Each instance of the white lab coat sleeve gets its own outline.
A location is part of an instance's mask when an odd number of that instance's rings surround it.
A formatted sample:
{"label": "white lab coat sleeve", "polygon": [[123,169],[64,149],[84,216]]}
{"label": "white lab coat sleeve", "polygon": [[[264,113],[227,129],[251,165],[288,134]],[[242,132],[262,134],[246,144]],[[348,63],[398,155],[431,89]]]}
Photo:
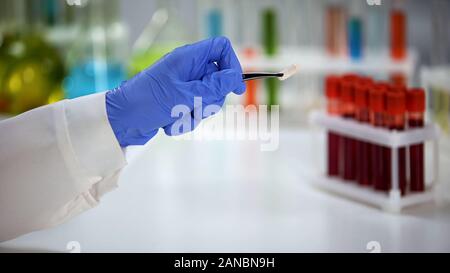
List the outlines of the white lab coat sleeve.
{"label": "white lab coat sleeve", "polygon": [[66,100],[32,110],[13,118],[0,122],[0,241],[5,241],[26,233],[54,226],[72,218],[80,213],[97,205],[101,196],[116,187],[119,174],[126,163],[124,154],[111,128],[107,118],[104,92],[71,100]]}

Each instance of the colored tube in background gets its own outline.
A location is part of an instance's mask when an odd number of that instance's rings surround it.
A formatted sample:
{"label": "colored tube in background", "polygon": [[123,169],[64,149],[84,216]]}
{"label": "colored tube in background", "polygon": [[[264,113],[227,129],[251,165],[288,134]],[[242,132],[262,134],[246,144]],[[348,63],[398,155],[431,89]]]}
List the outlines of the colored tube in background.
{"label": "colored tube in background", "polygon": [[[395,2],[394,7],[390,14],[390,54],[392,59],[396,61],[400,61],[404,60],[407,56],[407,21],[405,12],[400,4],[402,2]],[[394,72],[390,74],[390,81],[397,85],[407,85],[408,79],[406,75],[400,72]]]}
{"label": "colored tube in background", "polygon": [[[70,73],[64,82],[64,86],[67,98],[75,98],[97,92],[101,92],[119,86],[122,81],[126,79],[126,71],[123,63],[124,57],[122,53],[122,44],[126,39],[126,32],[119,18],[119,4],[118,0],[110,1],[100,0],[89,2],[87,8],[87,26],[81,35],[81,39],[82,46],[74,49],[74,55],[79,56],[74,61],[71,67]],[[120,27],[121,31],[117,31]]]}
{"label": "colored tube in background", "polygon": [[70,99],[90,94],[96,92],[104,91],[119,86],[124,79],[126,74],[125,70],[122,64],[109,61],[104,61],[92,59],[86,59],[85,61],[72,67],[69,76],[65,79],[64,84],[66,92],[66,97]]}
{"label": "colored tube in background", "polygon": [[213,8],[208,12],[207,16],[208,36],[211,37],[215,37],[223,35],[223,19],[221,10],[217,8]]}
{"label": "colored tube in background", "polygon": [[[249,80],[251,81],[246,81],[246,85],[245,100],[244,104],[245,106],[256,105],[257,103],[257,90],[259,85],[259,81],[255,80]],[[255,52],[257,51],[252,48],[248,48],[244,49],[243,54],[244,58],[250,60],[255,58],[257,53]],[[251,71],[254,69],[249,69],[247,71]]]}
{"label": "colored tube in background", "polygon": [[391,45],[390,50],[391,58],[395,60],[401,60],[405,59],[407,52],[406,46],[407,40],[406,27],[407,21],[405,13],[401,10],[397,9],[391,10],[390,27]]}
{"label": "colored tube in background", "polygon": [[349,19],[348,26],[348,39],[349,51],[349,55],[352,60],[360,60],[362,57],[363,51],[362,46],[363,48],[362,26],[362,22],[360,18],[356,17],[352,17]]}
{"label": "colored tube in background", "polygon": [[444,133],[449,134],[450,130],[450,124],[449,120],[450,114],[450,96],[449,92],[444,89],[446,87],[436,86],[433,85],[429,87],[431,92],[429,94],[431,99],[433,99],[433,117],[439,125]]}
{"label": "colored tube in background", "polygon": [[[264,51],[267,56],[272,57],[277,54],[278,50],[278,38],[277,21],[277,17],[274,9],[270,8],[264,10],[262,15],[263,27],[263,38],[263,45]],[[279,86],[279,80],[275,78],[267,78],[265,82],[267,93],[267,104],[271,110],[270,106],[277,105],[279,104],[278,98]]]}
{"label": "colored tube in background", "polygon": [[326,10],[325,35],[326,35],[325,40],[327,52],[332,56],[338,56],[346,54],[346,29],[345,31],[346,18],[344,8],[338,5],[329,5]]}
{"label": "colored tube in background", "polygon": [[263,41],[264,53],[269,56],[275,56],[278,52],[278,39],[277,18],[276,13],[273,8],[269,8],[263,11],[263,32],[262,30],[263,36]]}
{"label": "colored tube in background", "polygon": [[270,106],[280,105],[279,104],[278,94],[279,90],[279,80],[275,78],[269,78],[265,80],[265,83],[267,91],[267,103],[269,107],[269,111],[271,110]]}

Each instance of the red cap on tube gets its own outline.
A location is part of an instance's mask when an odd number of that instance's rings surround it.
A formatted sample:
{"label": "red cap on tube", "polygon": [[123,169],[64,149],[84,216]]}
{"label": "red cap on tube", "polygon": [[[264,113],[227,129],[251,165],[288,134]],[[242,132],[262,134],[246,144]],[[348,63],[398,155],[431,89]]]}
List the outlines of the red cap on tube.
{"label": "red cap on tube", "polygon": [[405,113],[406,109],[406,98],[405,93],[401,92],[393,92],[391,91],[386,93],[386,110],[388,114],[393,115],[400,115]]}
{"label": "red cap on tube", "polygon": [[386,90],[383,86],[377,85],[373,85],[370,91],[369,104],[371,111],[376,112],[383,112],[385,109],[385,103],[384,96],[386,92]]}
{"label": "red cap on tube", "polygon": [[372,85],[373,84],[371,84],[367,82],[360,82],[356,84],[355,85],[355,105],[362,108],[364,107],[368,107],[369,105],[369,91]]}
{"label": "red cap on tube", "polygon": [[360,78],[361,77],[356,74],[351,73],[348,73],[341,75],[340,80],[341,78],[341,82],[344,81],[353,82],[357,82]]}
{"label": "red cap on tube", "polygon": [[352,80],[346,79],[343,78],[341,81],[341,87],[340,92],[341,90],[340,98],[341,96],[341,101],[345,103],[354,103],[354,83]]}
{"label": "red cap on tube", "polygon": [[406,86],[402,84],[391,84],[391,86],[390,91],[395,92],[407,93],[406,92]]}
{"label": "red cap on tube", "polygon": [[345,73],[347,74],[343,74],[342,77],[343,79],[348,80],[354,80],[360,77],[356,74],[350,73]]}
{"label": "red cap on tube", "polygon": [[369,85],[373,85],[374,83],[373,79],[372,79],[369,77],[360,77],[359,80],[360,83],[363,83]]}
{"label": "red cap on tube", "polygon": [[407,110],[410,112],[424,112],[425,110],[425,94],[424,89],[420,88],[414,88],[407,91]]}
{"label": "red cap on tube", "polygon": [[326,97],[331,99],[338,98],[340,93],[338,85],[339,83],[340,78],[334,75],[330,75],[326,77],[325,82],[325,87]]}
{"label": "red cap on tube", "polygon": [[378,87],[384,89],[382,90],[386,92],[389,91],[392,87],[392,86],[389,82],[381,81],[379,82],[376,83],[376,84]]}

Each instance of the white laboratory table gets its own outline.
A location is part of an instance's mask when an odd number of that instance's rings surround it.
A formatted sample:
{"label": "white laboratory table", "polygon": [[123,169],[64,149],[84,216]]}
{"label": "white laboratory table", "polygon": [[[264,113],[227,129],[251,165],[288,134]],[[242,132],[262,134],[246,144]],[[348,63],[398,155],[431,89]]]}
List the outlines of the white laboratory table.
{"label": "white laboratory table", "polygon": [[129,149],[129,164],[122,173],[119,188],[104,197],[99,206],[55,228],[36,232],[0,244],[0,251],[5,252],[35,251],[68,252],[66,248],[69,242],[78,242],[81,252],[367,252],[367,244],[372,241],[378,242],[382,252],[419,252],[450,251],[450,207],[436,207],[431,204],[408,209],[402,214],[388,214],[374,208],[323,192],[311,186],[309,182],[322,167],[324,136],[319,130],[281,130],[279,149],[275,152],[261,152],[258,141],[219,141],[175,140],[160,134],[144,147]]}

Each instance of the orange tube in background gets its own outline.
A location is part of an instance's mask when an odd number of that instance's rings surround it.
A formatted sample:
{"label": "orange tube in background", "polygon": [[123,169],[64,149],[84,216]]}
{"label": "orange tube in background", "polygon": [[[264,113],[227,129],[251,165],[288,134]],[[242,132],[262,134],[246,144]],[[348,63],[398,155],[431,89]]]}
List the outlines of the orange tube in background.
{"label": "orange tube in background", "polygon": [[390,24],[390,38],[391,46],[390,50],[391,58],[395,60],[403,60],[406,56],[407,51],[406,46],[407,41],[406,28],[406,16],[403,11],[399,10],[400,9],[396,9],[391,11]]}
{"label": "orange tube in background", "polygon": [[249,80],[251,81],[246,81],[246,91],[245,102],[245,106],[255,105],[257,104],[257,100],[256,95],[258,87],[258,81],[256,80]]}
{"label": "orange tube in background", "polygon": [[[251,81],[246,81],[246,88],[244,105],[247,106],[253,105],[257,105],[257,92],[259,84],[259,81],[255,80],[249,80]],[[256,58],[257,52],[252,48],[246,48],[243,53],[244,57],[248,59],[249,60]],[[249,69],[245,72],[251,72],[252,70],[253,69]]]}

